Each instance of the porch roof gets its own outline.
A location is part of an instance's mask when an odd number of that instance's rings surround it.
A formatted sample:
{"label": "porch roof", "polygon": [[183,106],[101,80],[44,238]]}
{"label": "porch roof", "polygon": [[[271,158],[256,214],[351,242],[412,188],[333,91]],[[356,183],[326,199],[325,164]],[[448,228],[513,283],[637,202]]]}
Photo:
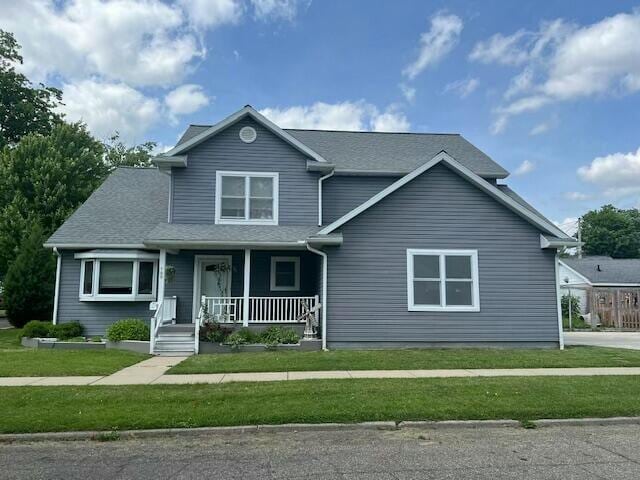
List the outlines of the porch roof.
{"label": "porch roof", "polygon": [[314,226],[270,225],[229,225],[207,224],[175,224],[161,223],[152,230],[144,241],[145,245],[152,247],[157,246],[184,247],[206,247],[222,245],[229,246],[239,245],[246,246],[264,246],[303,247],[308,239],[314,243],[330,242],[335,243],[341,243],[342,235],[317,235],[321,227]]}

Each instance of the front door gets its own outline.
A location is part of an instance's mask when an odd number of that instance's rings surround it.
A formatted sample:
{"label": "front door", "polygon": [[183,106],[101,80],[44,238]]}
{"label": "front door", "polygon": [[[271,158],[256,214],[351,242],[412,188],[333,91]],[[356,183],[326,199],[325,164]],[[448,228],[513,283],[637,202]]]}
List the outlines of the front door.
{"label": "front door", "polygon": [[230,256],[207,256],[197,258],[196,265],[196,282],[194,300],[194,316],[200,310],[202,297],[206,297],[206,304],[208,311],[216,316],[219,321],[224,321],[228,319],[218,318],[227,315],[227,309],[223,307],[229,300],[231,293],[232,262]]}

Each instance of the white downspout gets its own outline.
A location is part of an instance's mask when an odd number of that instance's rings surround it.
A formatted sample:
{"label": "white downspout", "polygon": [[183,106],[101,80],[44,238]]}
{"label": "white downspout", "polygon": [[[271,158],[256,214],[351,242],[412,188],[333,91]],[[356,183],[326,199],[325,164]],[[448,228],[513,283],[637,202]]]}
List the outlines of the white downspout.
{"label": "white downspout", "polygon": [[335,171],[331,171],[328,175],[323,176],[318,179],[318,226],[322,226],[322,217],[323,211],[322,206],[323,202],[322,189],[322,182],[330,177],[334,175]]}
{"label": "white downspout", "polygon": [[557,315],[558,319],[559,339],[559,346],[560,350],[564,350],[564,340],[563,331],[562,316],[561,297],[560,288],[559,265],[559,257],[556,251],[555,260],[556,293],[557,301]]}
{"label": "white downspout", "polygon": [[325,252],[316,249],[312,247],[307,243],[306,248],[313,253],[321,256],[323,260],[322,285],[322,303],[321,307],[322,313],[322,349],[326,351],[327,349],[326,327],[327,321],[327,272],[328,260],[327,255]]}
{"label": "white downspout", "polygon": [[53,312],[52,322],[55,326],[57,323],[58,312],[59,294],[60,287],[61,265],[61,255],[56,247],[52,248],[57,258],[56,278],[55,283],[54,299]]}

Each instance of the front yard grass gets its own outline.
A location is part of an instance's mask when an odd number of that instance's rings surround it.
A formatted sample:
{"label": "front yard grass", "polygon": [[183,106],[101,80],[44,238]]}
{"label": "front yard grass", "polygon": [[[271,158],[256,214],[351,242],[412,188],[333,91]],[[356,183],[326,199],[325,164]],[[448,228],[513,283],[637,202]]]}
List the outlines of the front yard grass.
{"label": "front yard grass", "polygon": [[0,433],[58,431],[102,430],[296,423],[468,419],[516,419],[524,422],[541,418],[564,418],[630,416],[640,415],[640,377],[599,376],[595,377],[513,377],[491,378],[317,380],[258,383],[234,383],[211,385],[88,386],[78,387],[5,387],[0,389]]}
{"label": "front yard grass", "polygon": [[21,330],[17,329],[0,330],[0,377],[35,376],[65,376],[108,375],[143,360],[150,356],[127,351],[115,350],[94,351],[49,349],[38,349],[25,348],[20,345],[20,336]]}
{"label": "front yard grass", "polygon": [[562,351],[554,349],[430,349],[378,350],[339,350],[324,352],[303,352],[279,351],[252,353],[220,354],[206,354],[193,356],[169,370],[170,374],[297,371],[360,370],[447,369],[510,368],[612,367],[640,366],[640,351],[610,348],[590,347],[570,347]]}

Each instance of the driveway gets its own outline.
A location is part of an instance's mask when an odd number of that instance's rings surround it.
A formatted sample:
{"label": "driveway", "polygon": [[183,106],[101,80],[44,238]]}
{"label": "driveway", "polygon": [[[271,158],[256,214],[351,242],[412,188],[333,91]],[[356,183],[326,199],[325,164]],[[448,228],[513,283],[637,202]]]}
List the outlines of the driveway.
{"label": "driveway", "polygon": [[640,468],[640,425],[549,427],[530,430],[519,428],[498,428],[378,431],[268,432],[244,434],[216,433],[204,437],[131,440],[104,443],[71,441],[0,445],[0,471],[4,480],[15,479],[192,479],[206,478],[227,479],[429,479],[438,478],[508,479],[637,479]]}
{"label": "driveway", "polygon": [[634,349],[640,350],[640,332],[564,332],[565,345],[581,345],[607,347]]}

